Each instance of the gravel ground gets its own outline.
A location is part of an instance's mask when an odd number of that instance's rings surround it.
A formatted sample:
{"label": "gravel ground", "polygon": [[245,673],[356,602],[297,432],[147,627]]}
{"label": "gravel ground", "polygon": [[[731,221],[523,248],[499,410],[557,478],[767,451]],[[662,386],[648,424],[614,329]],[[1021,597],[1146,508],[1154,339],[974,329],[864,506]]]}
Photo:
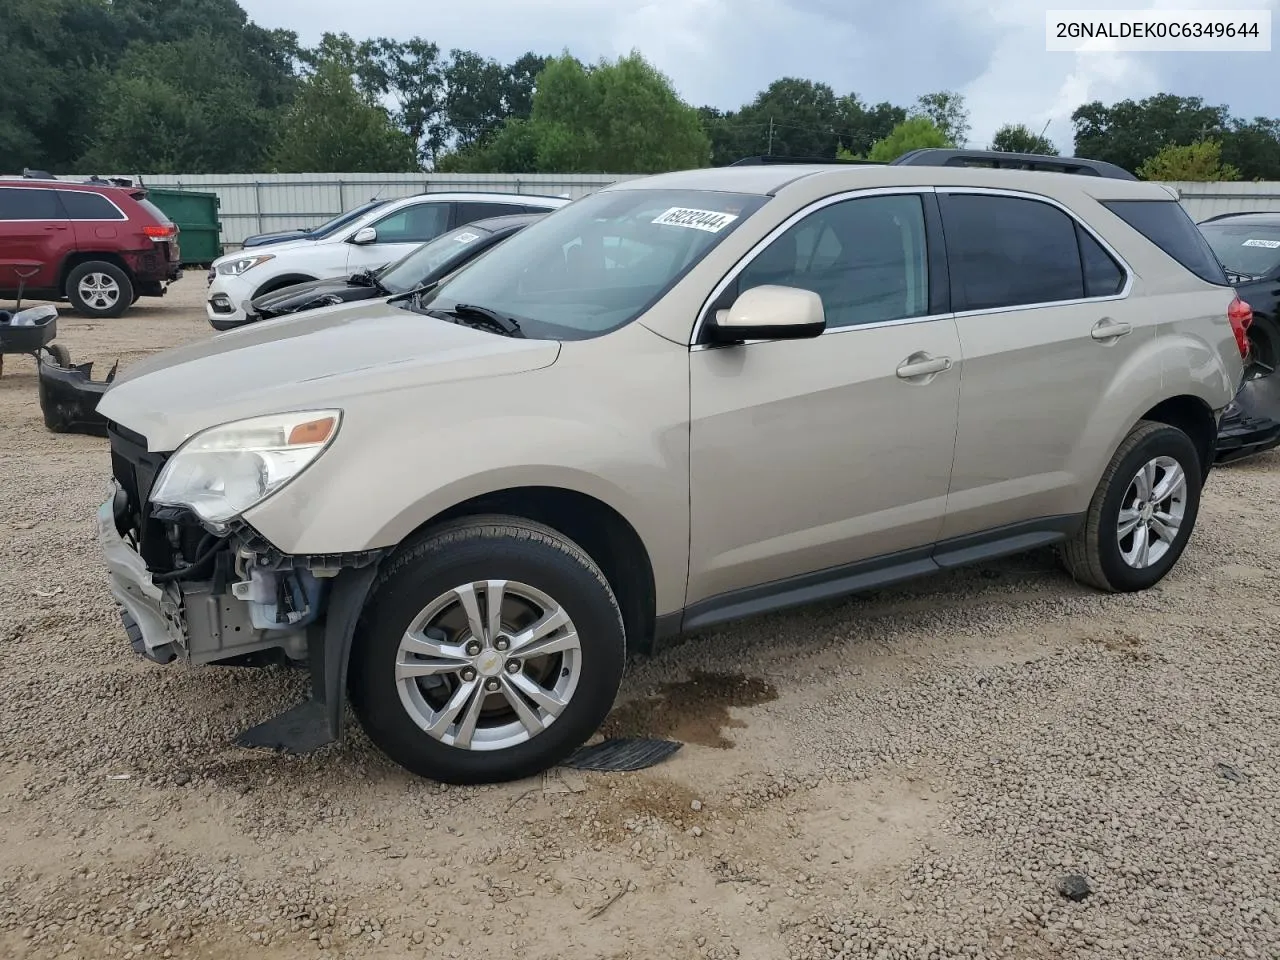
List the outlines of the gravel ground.
{"label": "gravel ground", "polygon": [[[1275,576],[1280,566],[1280,454],[1214,472],[1188,554],[1161,587],[1141,596],[1105,597],[1074,585],[1041,553],[880,593],[711,631],[632,668],[611,729],[676,735],[689,744],[665,765],[628,776],[563,773],[494,788],[451,788],[412,778],[383,760],[360,734],[305,759],[243,751],[228,745],[233,733],[293,702],[304,688],[294,671],[162,668],[134,658],[114,617],[94,542],[92,516],[110,468],[104,441],[43,431],[32,362],[9,357],[0,385],[0,810],[0,957],[298,957],[753,958],[1280,957],[1277,649]],[[208,335],[199,306],[204,280],[192,274],[163,301],[142,301],[130,316],[104,324],[63,317],[60,338],[77,361],[128,362],[154,349]],[[1058,891],[1065,877],[1084,878],[1090,894],[1075,902]]]}

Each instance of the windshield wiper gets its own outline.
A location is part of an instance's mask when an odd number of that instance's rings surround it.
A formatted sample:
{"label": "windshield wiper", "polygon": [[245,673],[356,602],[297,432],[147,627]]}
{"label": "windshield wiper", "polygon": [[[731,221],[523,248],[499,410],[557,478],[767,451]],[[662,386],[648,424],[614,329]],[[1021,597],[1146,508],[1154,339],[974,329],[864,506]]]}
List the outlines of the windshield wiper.
{"label": "windshield wiper", "polygon": [[368,286],[385,293],[392,293],[382,283],[374,269],[368,269],[350,277],[349,282],[354,285],[361,286]]}
{"label": "windshield wiper", "polygon": [[409,300],[418,301],[424,295],[432,291],[439,285],[440,281],[436,280],[425,283],[406,291],[393,295],[388,299],[388,303],[396,303]]}
{"label": "windshield wiper", "polygon": [[451,309],[440,311],[465,324],[476,326],[486,326],[512,337],[524,337],[518,321],[511,317],[497,312],[489,308],[465,303],[457,303]]}

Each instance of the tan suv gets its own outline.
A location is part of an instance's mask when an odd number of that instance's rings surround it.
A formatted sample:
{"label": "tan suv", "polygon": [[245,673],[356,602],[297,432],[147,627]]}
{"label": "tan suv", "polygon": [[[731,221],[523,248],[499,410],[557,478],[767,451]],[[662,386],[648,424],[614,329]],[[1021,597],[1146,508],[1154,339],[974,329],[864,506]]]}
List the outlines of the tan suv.
{"label": "tan suv", "polygon": [[160,354],[129,369],[104,395],[117,489],[98,515],[111,584],[136,650],[155,661],[310,664],[312,699],[241,734],[240,743],[304,751],[341,735],[345,693],[373,741],[404,767],[441,781],[478,782],[524,777],[560,761],[596,731],[617,696],[627,655],[681,632],[1058,542],[1071,575],[1104,590],[1143,590],[1167,575],[1191,534],[1220,416],[1240,381],[1246,314],[1196,227],[1164,187],[1101,176],[920,166],[765,165],[680,172],[619,183],[560,209],[433,289],[261,323]]}

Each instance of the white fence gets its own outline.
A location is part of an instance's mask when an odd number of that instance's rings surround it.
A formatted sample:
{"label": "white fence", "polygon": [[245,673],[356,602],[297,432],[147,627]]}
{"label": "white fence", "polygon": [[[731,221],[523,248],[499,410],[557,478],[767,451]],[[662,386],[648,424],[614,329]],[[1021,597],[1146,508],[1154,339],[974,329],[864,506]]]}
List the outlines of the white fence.
{"label": "white fence", "polygon": [[[630,179],[632,175],[584,174],[580,175],[438,174],[239,174],[217,175],[142,175],[143,183],[159,187],[217,193],[220,200],[221,240],[228,250],[236,248],[244,238],[256,233],[317,225],[374,197],[393,198],[442,191],[479,191],[580,197],[618,180]],[[1262,210],[1280,212],[1280,182],[1239,182],[1221,183],[1183,182],[1169,184],[1180,190],[1184,206],[1197,222],[1221,213]]]}
{"label": "white fence", "polygon": [[603,175],[539,175],[467,174],[270,174],[248,175],[142,175],[142,182],[150,186],[216,193],[219,197],[223,244],[231,250],[246,237],[258,233],[318,225],[373,198],[393,199],[425,193],[460,191],[566,196],[575,199],[627,176]]}
{"label": "white fence", "polygon": [[1183,204],[1192,218],[1198,222],[1219,214],[1260,211],[1280,212],[1280,182],[1268,181],[1210,183],[1200,182],[1177,182],[1169,184],[1179,190]]}

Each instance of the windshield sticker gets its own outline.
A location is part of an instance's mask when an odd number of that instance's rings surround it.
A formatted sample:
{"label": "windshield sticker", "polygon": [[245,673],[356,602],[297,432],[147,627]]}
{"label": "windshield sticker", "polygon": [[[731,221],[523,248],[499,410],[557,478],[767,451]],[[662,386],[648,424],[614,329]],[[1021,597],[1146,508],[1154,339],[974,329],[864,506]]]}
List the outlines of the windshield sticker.
{"label": "windshield sticker", "polygon": [[712,233],[718,233],[737,219],[737,215],[699,209],[674,207],[667,210],[652,221],[653,224],[668,225],[700,230]]}
{"label": "windshield sticker", "polygon": [[467,244],[479,239],[479,235],[472,232],[466,232],[455,237],[455,241],[459,243]]}
{"label": "windshield sticker", "polygon": [[1268,249],[1280,249],[1280,240],[1254,239],[1249,239],[1243,242],[1242,246],[1249,247],[1260,247]]}

